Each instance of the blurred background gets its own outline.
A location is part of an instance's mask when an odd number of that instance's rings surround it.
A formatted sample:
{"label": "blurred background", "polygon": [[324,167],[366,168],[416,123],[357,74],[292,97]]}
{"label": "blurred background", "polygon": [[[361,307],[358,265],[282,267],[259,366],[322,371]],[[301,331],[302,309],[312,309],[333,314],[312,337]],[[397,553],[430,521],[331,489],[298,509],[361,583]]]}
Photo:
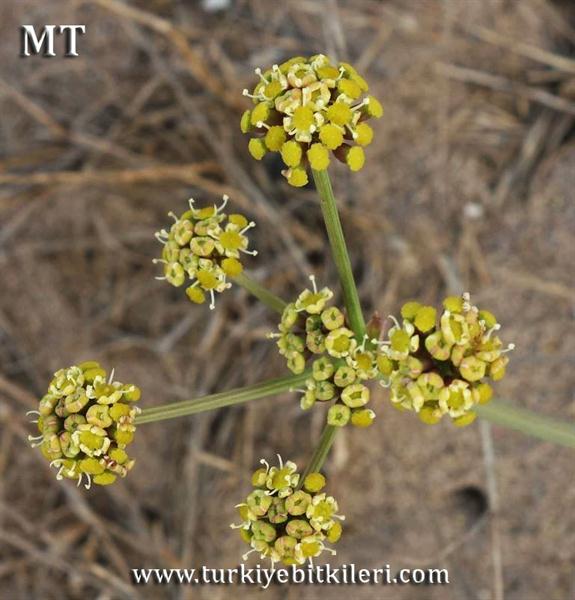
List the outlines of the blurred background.
{"label": "blurred background", "polygon": [[[366,314],[395,312],[408,298],[438,304],[446,294],[466,290],[502,322],[502,339],[517,343],[506,379],[497,385],[497,394],[515,404],[566,420],[574,418],[573,253],[575,169],[575,10],[571,1],[531,0],[203,0],[58,0],[1,0],[0,11],[0,581],[3,598],[250,598],[262,595],[252,587],[132,586],[131,567],[234,567],[246,547],[228,525],[237,518],[233,507],[249,491],[249,475],[261,457],[272,459],[276,452],[304,467],[324,422],[322,410],[302,413],[293,394],[177,420],[140,426],[132,449],[138,463],[128,478],[109,488],[87,491],[57,481],[39,452],[28,448],[26,411],[34,407],[55,369],[88,359],[100,360],[121,381],[137,383],[143,389],[142,408],[244,385],[286,373],[283,362],[265,336],[278,319],[236,286],[218,297],[215,311],[191,305],[181,290],[153,279],[159,270],[150,262],[161,250],[152,233],[169,223],[168,210],[184,211],[188,197],[210,204],[228,192],[234,207],[259,223],[250,234],[260,256],[245,261],[253,276],[287,299],[306,285],[309,274],[338,289],[314,189],[291,189],[280,175],[278,160],[252,161],[237,122],[247,103],[240,90],[255,84],[254,70],[296,55],[322,52],[354,64],[386,107],[363,171],[354,175],[338,164],[332,174]],[[333,565],[353,562],[360,567],[448,568],[449,586],[276,587],[264,593],[268,598],[370,598],[428,600],[562,600],[575,597],[575,463],[573,451],[479,422],[462,431],[444,423],[431,427],[393,409],[383,389],[375,392],[376,424],[367,432],[342,430],[326,466],[330,488],[348,519]],[[19,29],[21,24],[87,24],[78,59],[19,57]]]}

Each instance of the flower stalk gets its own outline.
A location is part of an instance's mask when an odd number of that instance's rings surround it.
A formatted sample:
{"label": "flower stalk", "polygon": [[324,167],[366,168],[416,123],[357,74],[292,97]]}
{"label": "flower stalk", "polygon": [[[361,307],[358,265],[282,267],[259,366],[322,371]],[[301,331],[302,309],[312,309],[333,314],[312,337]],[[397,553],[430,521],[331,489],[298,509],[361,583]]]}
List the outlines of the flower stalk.
{"label": "flower stalk", "polygon": [[345,306],[347,310],[350,324],[358,340],[362,340],[365,330],[365,323],[353,274],[350,260],[347,249],[335,198],[327,170],[319,171],[312,169],[313,178],[319,195],[321,208],[334,260],[342,287]]}
{"label": "flower stalk", "polygon": [[145,409],[136,419],[136,424],[150,423],[199,413],[220,408],[244,403],[249,401],[267,397],[287,391],[294,387],[301,386],[309,375],[307,371],[299,375],[293,375],[266,381],[253,385],[205,396],[201,398],[182,401]]}
{"label": "flower stalk", "polygon": [[334,442],[338,427],[326,424],[311,459],[307,465],[300,483],[304,481],[308,474],[321,471],[328,454]]}
{"label": "flower stalk", "polygon": [[[327,170],[318,171],[312,168],[313,179],[320,198],[320,204],[335,265],[338,272],[350,325],[357,339],[362,341],[366,328],[365,322],[354,277],[336,202],[328,172]],[[322,467],[333,444],[338,428],[327,423],[324,429],[310,461],[304,472],[304,477],[313,472],[319,471]]]}
{"label": "flower stalk", "polygon": [[575,428],[573,424],[540,415],[530,410],[513,406],[506,402],[499,400],[494,400],[487,404],[478,406],[475,410],[480,417],[494,424],[510,428],[539,439],[575,449]]}
{"label": "flower stalk", "polygon": [[250,277],[244,272],[243,272],[233,278],[236,283],[241,286],[271,310],[280,314],[281,315],[287,304],[287,303]]}

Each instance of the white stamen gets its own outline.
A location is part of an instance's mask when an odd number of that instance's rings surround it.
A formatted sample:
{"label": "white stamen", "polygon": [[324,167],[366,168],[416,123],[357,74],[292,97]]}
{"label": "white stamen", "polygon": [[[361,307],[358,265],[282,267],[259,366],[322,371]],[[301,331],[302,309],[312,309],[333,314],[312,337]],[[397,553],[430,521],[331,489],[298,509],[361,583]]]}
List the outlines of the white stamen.
{"label": "white stamen", "polygon": [[256,226],[256,224],[254,221],[250,221],[240,232],[241,233],[243,233],[248,230]]}
{"label": "white stamen", "polygon": [[210,310],[214,310],[215,308],[215,298],[213,289],[209,289],[211,301],[209,306]]}
{"label": "white stamen", "polygon": [[351,110],[354,111],[360,110],[363,106],[366,106],[370,104],[369,98],[365,98],[363,101],[356,105],[351,107]]}
{"label": "white stamen", "polygon": [[153,279],[160,281],[163,281],[167,279],[165,276],[157,276]]}
{"label": "white stamen", "polygon": [[88,490],[91,488],[92,480],[90,475],[88,474],[86,474],[87,480],[88,480],[84,487],[85,487],[86,490]]}
{"label": "white stamen", "polygon": [[501,327],[501,325],[497,323],[493,326],[493,327],[486,332],[485,337],[485,341],[488,341],[493,333],[494,331],[498,331]]}
{"label": "white stamen", "polygon": [[218,207],[216,208],[216,212],[219,212],[223,210],[226,206],[229,200],[229,196],[226,194],[225,193],[222,197],[222,204]]}
{"label": "white stamen", "polygon": [[263,83],[267,84],[268,82],[264,76],[263,76],[261,68],[258,67],[254,70],[255,72]]}
{"label": "white stamen", "polygon": [[312,283],[314,293],[316,294],[318,293],[317,288],[315,276],[313,274],[309,276],[309,278]]}
{"label": "white stamen", "polygon": [[177,216],[172,212],[174,211],[170,211],[168,214],[168,216],[172,218],[177,223],[179,220]]}
{"label": "white stamen", "polygon": [[348,124],[345,125],[345,126],[352,136],[353,140],[357,139],[357,138],[359,134]]}
{"label": "white stamen", "polygon": [[44,439],[44,435],[43,434],[38,436],[33,436],[29,435],[28,437],[28,441],[32,443],[30,444],[32,448],[35,448],[39,446],[43,443]]}
{"label": "white stamen", "polygon": [[243,555],[242,556],[242,560],[246,561],[249,555],[254,552],[258,552],[257,551],[256,549],[252,549]]}
{"label": "white stamen", "polygon": [[108,384],[111,384],[113,381],[115,371],[114,367],[111,372],[109,377]]}
{"label": "white stamen", "polygon": [[38,411],[34,410],[30,410],[25,413],[26,415],[27,416],[35,414],[39,416],[41,416],[41,413]]}
{"label": "white stamen", "polygon": [[401,326],[395,316],[390,314],[388,317],[394,324],[397,329],[401,329]]}

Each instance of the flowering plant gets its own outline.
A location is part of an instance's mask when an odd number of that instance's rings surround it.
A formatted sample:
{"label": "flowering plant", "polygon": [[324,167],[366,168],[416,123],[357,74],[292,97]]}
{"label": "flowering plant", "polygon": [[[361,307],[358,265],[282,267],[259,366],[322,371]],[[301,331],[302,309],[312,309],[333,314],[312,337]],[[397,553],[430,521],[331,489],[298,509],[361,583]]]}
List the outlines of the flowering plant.
{"label": "flowering plant", "polygon": [[249,95],[254,105],[241,116],[241,131],[250,134],[249,153],[259,161],[269,152],[279,152],[287,168],[283,173],[292,186],[306,185],[311,170],[341,287],[344,306],[335,306],[332,288],[318,288],[315,280],[289,304],[244,273],[243,256],[258,254],[249,248],[248,232],[255,224],[242,214],[224,212],[229,199],[225,195],[221,205],[196,206],[192,199],[182,216],[169,213],[175,223],[155,235],[163,245],[161,256],[154,261],[164,267],[161,278],[177,288],[186,285],[186,296],[197,305],[209,299],[211,310],[215,308],[215,295],[229,289],[233,280],[281,316],[277,332],[271,333],[291,375],[199,398],[139,410],[134,404],[141,397],[137,386],[116,381],[96,362],[86,362],[57,371],[36,411],[39,434],[29,439],[57,470],[57,478],[106,485],[127,474],[134,464],[126,452],[137,426],[237,404],[291,390],[299,390],[302,410],[323,403],[328,405],[325,428],[301,477],[292,461],[273,466],[266,463],[252,475],[252,491],[238,507],[241,522],[235,526],[251,550],[272,561],[300,565],[332,549],[342,532],[338,503],[324,492],[325,478],[320,472],[339,429],[348,423],[363,428],[374,423],[373,381],[389,389],[390,403],[400,410],[416,413],[422,422],[433,425],[447,415],[456,426],[468,425],[478,416],[560,443],[575,447],[575,433],[560,424],[492,400],[491,383],[504,377],[513,343],[505,346],[499,337],[500,325],[490,311],[473,306],[469,294],[445,298],[442,311],[412,300],[402,306],[400,320],[390,316],[390,327],[384,336],[381,320],[373,318],[366,324],[353,274],[337,206],[327,171],[332,155],[356,172],[364,165],[364,147],[372,143],[373,131],[367,120],[383,116],[381,104],[368,93],[368,84],[350,64],[335,62],[320,54],[309,58],[297,57],[264,71],[256,70],[260,80]]}

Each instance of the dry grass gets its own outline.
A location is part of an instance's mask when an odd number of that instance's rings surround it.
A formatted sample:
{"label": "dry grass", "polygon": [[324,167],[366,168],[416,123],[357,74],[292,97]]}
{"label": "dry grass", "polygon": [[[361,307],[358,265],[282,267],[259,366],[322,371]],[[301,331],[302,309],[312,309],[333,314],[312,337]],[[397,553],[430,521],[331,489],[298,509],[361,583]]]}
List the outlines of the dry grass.
{"label": "dry grass", "polygon": [[[279,452],[303,465],[321,428],[322,414],[302,414],[291,395],[173,422],[142,426],[134,446],[138,466],[122,484],[88,493],[56,482],[40,455],[27,447],[24,411],[33,406],[54,369],[90,356],[115,366],[119,378],[141,384],[146,407],[250,383],[283,373],[282,363],[264,337],[275,318],[237,289],[220,297],[215,312],[192,308],[179,291],[154,281],[155,232],[191,196],[209,203],[225,192],[259,223],[253,242],[261,254],[249,264],[256,276],[286,298],[302,286],[312,270],[322,282],[336,284],[313,190],[295,191],[278,178],[278,164],[252,162],[238,130],[242,88],[253,82],[252,68],[296,54],[324,51],[351,59],[367,76],[387,110],[360,176],[336,168],[336,187],[365,307],[386,315],[412,296],[436,303],[447,292],[468,289],[502,319],[505,338],[518,344],[508,376],[497,391],[518,404],[569,420],[575,416],[572,393],[574,344],[572,295],[575,168],[575,26],[568,2],[537,0],[283,1],[237,0],[227,12],[209,15],[194,3],[145,0],[126,4],[111,0],[60,1],[4,0],[0,9],[0,587],[8,598],[215,598],[256,596],[252,588],[134,588],[129,581],[130,566],[232,566],[238,563],[242,543],[228,531],[235,501],[247,490],[245,476],[260,457]],[[366,567],[427,565],[450,568],[452,583],[444,588],[354,588],[353,598],[560,600],[574,596],[575,528],[575,463],[572,452],[487,425],[457,432],[446,424],[429,428],[389,407],[382,392],[377,398],[379,420],[366,436],[347,430],[339,436],[328,468],[331,490],[340,500],[349,523],[336,560]],[[80,59],[17,59],[19,24],[87,23]],[[298,587],[268,591],[268,596],[317,598],[324,590]],[[331,597],[349,597],[349,588],[329,588]]]}

